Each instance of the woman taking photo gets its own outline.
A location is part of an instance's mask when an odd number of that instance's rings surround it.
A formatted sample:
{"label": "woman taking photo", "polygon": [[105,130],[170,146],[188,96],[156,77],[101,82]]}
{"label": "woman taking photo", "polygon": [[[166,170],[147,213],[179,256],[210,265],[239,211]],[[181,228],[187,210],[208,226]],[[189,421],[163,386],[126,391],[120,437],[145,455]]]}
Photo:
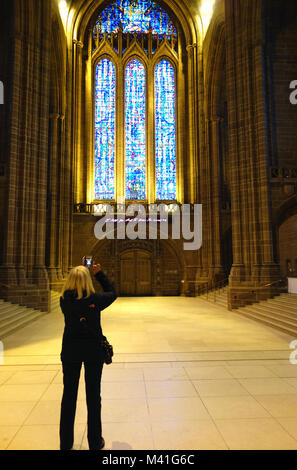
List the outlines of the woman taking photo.
{"label": "woman taking photo", "polygon": [[82,362],[84,364],[87,409],[88,413],[87,434],[90,450],[101,450],[105,444],[102,434],[101,413],[101,378],[104,361],[103,352],[101,346],[102,332],[100,320],[100,312],[111,304],[117,297],[113,287],[101,269],[101,265],[97,264],[90,267],[96,279],[101,285],[104,291],[101,295],[95,292],[89,268],[83,265],[75,267],[70,271],[63,288],[60,299],[60,304],[65,320],[65,325],[62,344],[61,359],[62,363],[64,388],[61,406],[60,425],[60,450],[71,450],[74,442],[74,426],[78,388]]}

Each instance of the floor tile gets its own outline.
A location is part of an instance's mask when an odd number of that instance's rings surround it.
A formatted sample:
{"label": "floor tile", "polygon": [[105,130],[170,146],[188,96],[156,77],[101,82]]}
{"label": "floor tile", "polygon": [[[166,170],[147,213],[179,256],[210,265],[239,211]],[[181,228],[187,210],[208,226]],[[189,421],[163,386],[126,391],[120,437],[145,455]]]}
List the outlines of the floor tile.
{"label": "floor tile", "polygon": [[210,414],[214,419],[235,418],[253,418],[270,417],[269,413],[251,396],[227,396],[223,397],[203,397],[202,400]]}
{"label": "floor tile", "polygon": [[297,393],[297,390],[283,379],[279,378],[273,378],[268,377],[264,378],[257,378],[239,379],[239,381],[242,385],[250,394],[255,395],[280,394],[284,394]]}
{"label": "floor tile", "polygon": [[153,422],[152,425],[153,436],[155,444],[155,448],[160,450],[164,449],[169,450],[219,450],[228,449],[223,439],[217,429],[214,423],[210,420],[186,420],[180,419],[178,420],[166,420]]}
{"label": "floor tile", "polygon": [[103,368],[102,378],[102,382],[114,382],[125,381],[123,382],[132,381],[139,381],[143,380],[143,373],[141,368],[131,369],[108,369],[108,366]]}
{"label": "floor tile", "polygon": [[288,417],[284,418],[278,417],[279,418],[275,418],[286,431],[297,441],[297,417]]}
{"label": "floor tile", "polygon": [[297,394],[280,394],[276,395],[257,395],[257,401],[274,417],[297,417]]}
{"label": "floor tile", "polygon": [[211,366],[201,366],[199,367],[193,366],[191,367],[186,367],[185,369],[189,378],[192,379],[225,379],[232,378],[232,376],[224,366],[213,367]]}
{"label": "floor tile", "polygon": [[32,384],[34,385],[26,384],[9,385],[4,385],[0,386],[0,402],[23,402],[27,401],[32,402],[39,400],[47,388],[49,384]]}
{"label": "floor tile", "polygon": [[[63,394],[63,384],[59,384],[53,383],[48,386],[48,387],[44,393],[41,398],[41,401],[61,401]],[[77,400],[85,400],[85,386],[82,380],[79,384]]]}
{"label": "floor tile", "polygon": [[201,397],[222,396],[234,396],[247,395],[250,393],[235,379],[223,379],[217,380],[213,379],[211,380],[193,380],[192,382]]}
{"label": "floor tile", "polygon": [[147,397],[151,398],[174,397],[193,397],[197,396],[197,392],[193,386],[190,381],[182,380],[174,381],[176,380],[171,380],[165,381],[146,381],[146,391]]}
{"label": "floor tile", "polygon": [[186,419],[192,419],[196,420],[201,419],[210,419],[210,416],[205,407],[203,403],[199,397],[181,397],[177,398],[167,397],[165,398],[148,398],[149,413],[152,421]]}
{"label": "floor tile", "polygon": [[[297,388],[297,378],[293,377],[288,377],[290,378],[283,378],[284,382],[285,381],[290,385],[295,388],[296,391]],[[297,392],[294,392],[296,393],[297,393]]]}
{"label": "floor tile", "polygon": [[102,422],[106,423],[115,422],[121,423],[122,422],[147,422],[149,417],[147,403],[145,399],[102,399]]}
{"label": "floor tile", "polygon": [[265,366],[256,366],[251,365],[251,366],[234,365],[232,366],[226,365],[227,369],[234,378],[255,378],[274,377],[277,375],[269,368]]}
{"label": "floor tile", "polygon": [[276,420],[270,418],[250,419],[236,419],[214,420],[224,439],[231,450],[283,450],[288,449],[293,450],[297,450],[297,441],[288,434]]}
{"label": "floor tile", "polygon": [[[59,442],[59,425],[42,425],[22,426],[13,439],[7,449],[8,450],[59,450],[60,447]],[[77,450],[81,447],[85,425],[78,425],[75,426],[74,440],[74,444],[73,448]]]}
{"label": "floor tile", "polygon": [[0,450],[6,450],[9,444],[20,428],[20,426],[6,425],[1,425],[0,428]]}
{"label": "floor tile", "polygon": [[0,425],[22,425],[34,407],[36,402],[18,402],[16,407],[16,402],[7,402],[1,404]]}
{"label": "floor tile", "polygon": [[171,367],[169,368],[145,368],[143,369],[144,379],[147,381],[151,381],[155,380],[159,381],[164,380],[164,381],[175,380],[188,380],[188,377],[184,369],[185,368],[175,367],[176,368]]}
{"label": "floor tile", "polygon": [[0,385],[4,384],[15,372],[16,371],[10,370],[1,370],[0,368]]}
{"label": "floor tile", "polygon": [[125,369],[138,368],[163,368],[171,368],[173,364],[169,362],[155,361],[157,362],[138,362],[140,363],[134,362],[128,363],[124,363],[123,366]]}
{"label": "floor tile", "polygon": [[[49,400],[51,401],[42,401],[38,402],[30,414],[27,418],[24,424],[27,425],[48,425],[59,424],[60,418],[61,401]],[[87,422],[87,415],[86,404],[82,401],[78,401],[77,403],[75,420],[76,424],[82,424]]]}
{"label": "floor tile", "polygon": [[276,376],[283,377],[297,377],[297,365],[293,365],[290,364],[286,365],[272,365],[268,366],[269,370],[271,370]]}
{"label": "floor tile", "polygon": [[101,393],[102,399],[122,399],[141,398],[145,398],[146,394],[144,382],[142,381],[137,382],[135,381],[125,382],[102,382],[101,387]]}
{"label": "floor tile", "polygon": [[10,378],[6,381],[6,385],[13,384],[47,384],[51,383],[57,374],[57,371],[18,371]]}
{"label": "floor tile", "polygon": [[[125,423],[121,422],[119,423],[104,423],[102,427],[102,433],[105,440],[105,446],[104,450],[150,450],[154,449],[153,444],[153,439],[151,430],[151,426],[149,423],[135,422],[131,422]],[[85,433],[81,449],[84,450],[88,450],[87,434]]]}

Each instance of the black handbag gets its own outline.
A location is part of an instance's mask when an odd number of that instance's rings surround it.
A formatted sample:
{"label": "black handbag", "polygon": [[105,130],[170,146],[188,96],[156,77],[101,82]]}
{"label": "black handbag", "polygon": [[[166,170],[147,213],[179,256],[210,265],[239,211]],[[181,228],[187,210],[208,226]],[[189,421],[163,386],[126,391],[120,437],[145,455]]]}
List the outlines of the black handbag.
{"label": "black handbag", "polygon": [[[101,336],[100,343],[101,349],[103,352],[104,363],[108,365],[112,363],[113,352],[113,348],[112,346],[104,335]],[[80,318],[80,323],[83,325],[84,329],[88,331],[93,336],[98,337],[88,326],[86,316],[85,318],[84,316]]]}
{"label": "black handbag", "polygon": [[111,344],[110,344],[105,336],[103,336],[101,340],[101,345],[104,355],[104,361],[107,365],[112,363],[113,352],[113,348]]}

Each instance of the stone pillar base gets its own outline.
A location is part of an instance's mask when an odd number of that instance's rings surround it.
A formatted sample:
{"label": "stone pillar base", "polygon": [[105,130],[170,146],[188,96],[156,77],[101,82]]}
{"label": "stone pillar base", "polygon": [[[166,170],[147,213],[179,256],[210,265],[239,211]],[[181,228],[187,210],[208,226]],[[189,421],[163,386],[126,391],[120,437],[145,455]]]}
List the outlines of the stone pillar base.
{"label": "stone pillar base", "polygon": [[275,286],[264,287],[244,286],[229,286],[227,290],[228,310],[232,310],[238,308],[265,300],[281,294],[281,293],[285,291],[283,287]]}
{"label": "stone pillar base", "polygon": [[50,267],[47,267],[48,278],[50,283],[52,283],[58,280],[57,275],[57,268],[52,266],[48,266]]}
{"label": "stone pillar base", "polygon": [[53,282],[50,282],[50,290],[52,290],[60,293],[62,290],[64,283],[64,281],[57,281]]}
{"label": "stone pillar base", "polygon": [[35,284],[37,285],[39,289],[45,289],[47,290],[49,286],[49,282],[47,270],[45,266],[40,265],[34,265],[32,269],[32,279],[34,286]]}
{"label": "stone pillar base", "polygon": [[281,284],[279,265],[272,263],[264,265],[254,265],[248,275],[247,270],[245,266],[241,265],[233,265],[231,271],[227,293],[228,305],[228,309],[230,310],[238,308],[264,300],[266,300],[286,291],[285,286]]}

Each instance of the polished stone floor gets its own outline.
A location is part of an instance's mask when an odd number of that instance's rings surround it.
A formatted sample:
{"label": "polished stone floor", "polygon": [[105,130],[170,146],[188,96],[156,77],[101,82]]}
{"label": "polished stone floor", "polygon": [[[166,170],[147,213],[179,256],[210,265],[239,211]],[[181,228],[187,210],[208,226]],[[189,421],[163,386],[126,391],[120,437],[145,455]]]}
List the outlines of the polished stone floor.
{"label": "polished stone floor", "polygon": [[[103,331],[113,345],[115,353],[113,364],[104,367],[102,382],[102,418],[106,449],[186,449],[297,449],[297,366],[290,363],[290,344],[293,338],[198,298],[170,297],[152,297],[148,298],[120,298],[110,307],[102,312]],[[0,369],[0,449],[59,449],[58,431],[60,404],[63,386],[59,355],[63,328],[63,315],[57,310],[4,339],[4,359]],[[82,373],[80,384],[75,425],[75,449],[87,449],[85,392]]]}

